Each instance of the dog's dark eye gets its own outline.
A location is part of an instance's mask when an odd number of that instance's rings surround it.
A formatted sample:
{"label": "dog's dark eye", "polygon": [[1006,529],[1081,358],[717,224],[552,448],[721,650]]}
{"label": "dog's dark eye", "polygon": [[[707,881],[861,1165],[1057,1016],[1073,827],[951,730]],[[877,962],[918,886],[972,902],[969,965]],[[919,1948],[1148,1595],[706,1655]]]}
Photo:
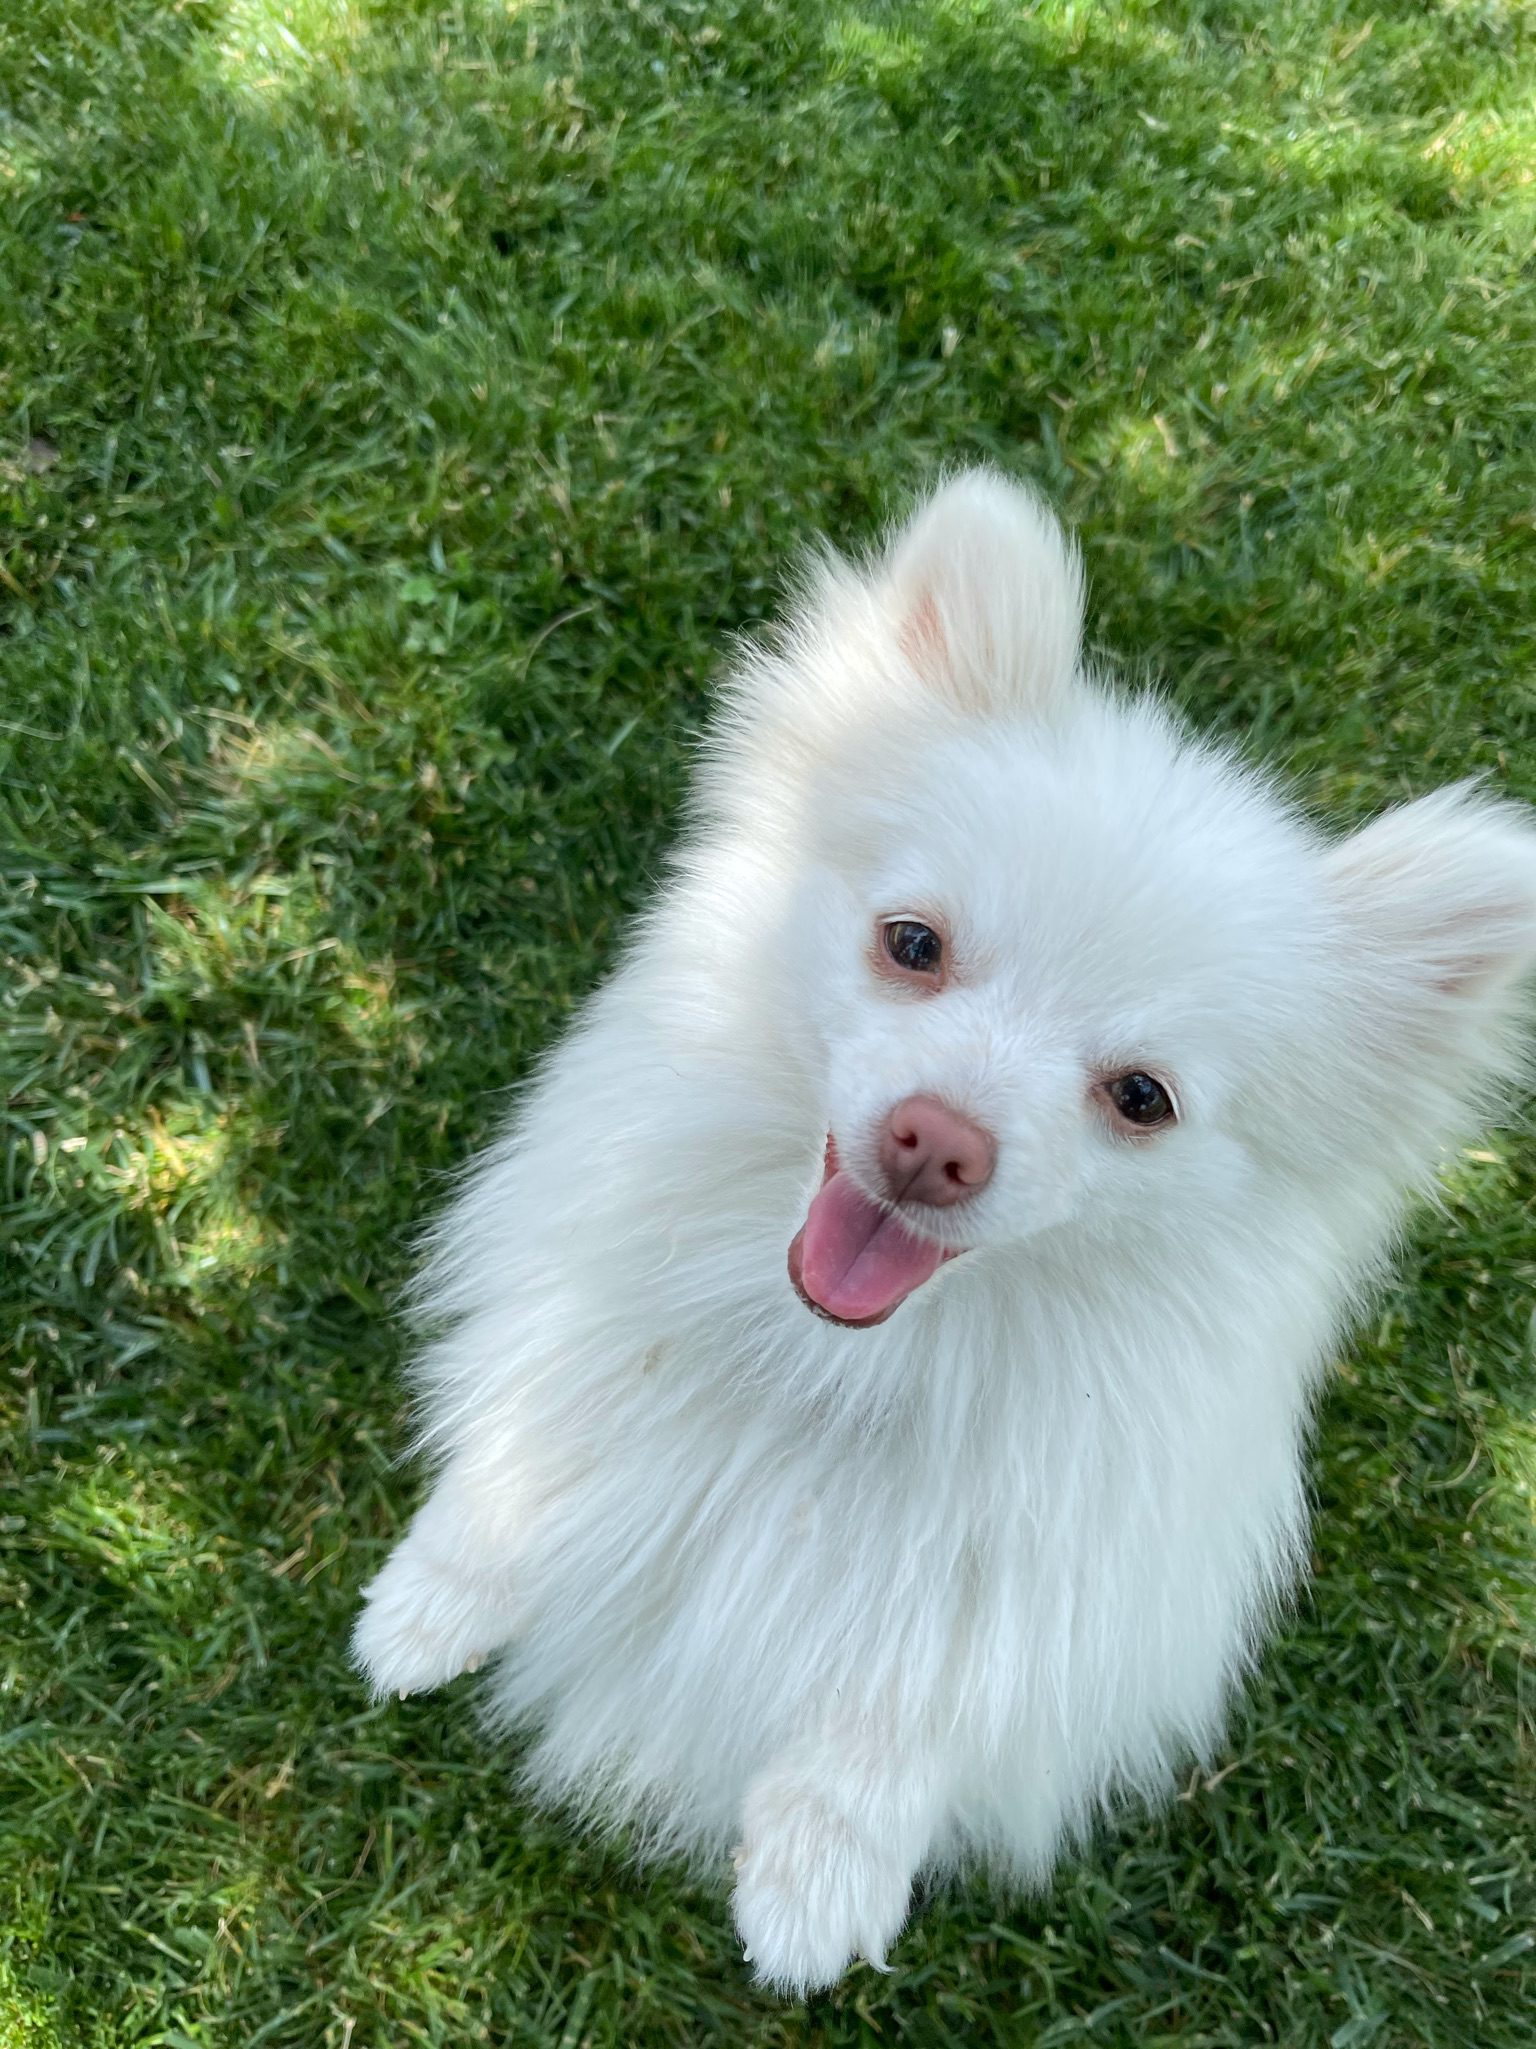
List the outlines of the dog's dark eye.
{"label": "dog's dark eye", "polygon": [[899,967],[912,974],[931,976],[937,973],[942,965],[943,949],[939,935],[926,925],[915,920],[891,920],[882,927],[882,941],[889,958]]}
{"label": "dog's dark eye", "polygon": [[1114,1078],[1106,1085],[1106,1093],[1121,1117],[1138,1128],[1151,1129],[1173,1122],[1175,1118],[1174,1106],[1168,1091],[1156,1078],[1142,1071],[1132,1071]]}

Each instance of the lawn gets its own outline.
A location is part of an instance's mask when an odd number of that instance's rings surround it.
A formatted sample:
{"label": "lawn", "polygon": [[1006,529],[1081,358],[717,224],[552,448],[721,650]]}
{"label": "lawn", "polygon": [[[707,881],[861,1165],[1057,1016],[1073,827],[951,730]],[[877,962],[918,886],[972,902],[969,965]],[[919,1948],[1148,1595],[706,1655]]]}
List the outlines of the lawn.
{"label": "lawn", "polygon": [[1294,778],[1333,821],[1472,771],[1536,799],[1536,19],[1522,0],[929,0],[454,0],[6,0],[0,25],[0,915],[6,1245],[0,1279],[0,2043],[7,2049],[401,2049],[401,2045],[1177,2045],[1177,2049],[1530,2049],[1536,2021],[1535,1141],[1528,1112],[1453,1163],[1377,1317],[1339,1366],[1319,1425],[1314,1580],[1254,1680],[1224,1756],[1163,1815],[1128,1814],[1032,1901],[967,1890],[928,1901],[885,1979],[863,1970],[807,2012],[752,1989],[718,1889],[646,1873],[521,1806],[473,1719],[473,1688],[372,1708],[345,1656],[357,1593],[410,1511],[395,1306],[416,1232],[522,1072],[592,985],[659,865],[723,649],[773,610],[784,566],[814,528],[864,542],[943,464],[985,456],[1037,481],[1085,534],[1095,641]]}

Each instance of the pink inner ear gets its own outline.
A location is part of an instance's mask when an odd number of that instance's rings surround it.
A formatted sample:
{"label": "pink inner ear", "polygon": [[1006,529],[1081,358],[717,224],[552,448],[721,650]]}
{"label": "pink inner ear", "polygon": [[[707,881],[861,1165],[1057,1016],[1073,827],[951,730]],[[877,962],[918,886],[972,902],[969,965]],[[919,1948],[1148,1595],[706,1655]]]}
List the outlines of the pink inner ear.
{"label": "pink inner ear", "polygon": [[1433,986],[1444,995],[1459,997],[1476,992],[1479,985],[1493,981],[1510,966],[1507,957],[1496,947],[1480,943],[1495,935],[1519,933],[1521,917],[1518,905],[1512,903],[1477,905],[1475,913],[1445,924],[1429,936],[1440,959],[1439,971],[1434,975]]}
{"label": "pink inner ear", "polygon": [[899,636],[902,650],[919,674],[931,679],[945,675],[948,667],[948,650],[937,605],[932,593],[925,593],[904,619]]}
{"label": "pink inner ear", "polygon": [[[1503,964],[1497,952],[1470,950],[1458,957],[1453,965],[1436,978],[1436,985],[1442,992],[1454,996],[1462,995],[1480,983],[1492,980]],[[1491,908],[1480,914],[1480,920],[1512,932],[1518,930],[1519,912],[1514,906]]]}
{"label": "pink inner ear", "polygon": [[1468,954],[1451,968],[1437,975],[1433,985],[1440,993],[1458,998],[1476,988],[1478,984],[1492,978],[1496,964],[1491,956]]}

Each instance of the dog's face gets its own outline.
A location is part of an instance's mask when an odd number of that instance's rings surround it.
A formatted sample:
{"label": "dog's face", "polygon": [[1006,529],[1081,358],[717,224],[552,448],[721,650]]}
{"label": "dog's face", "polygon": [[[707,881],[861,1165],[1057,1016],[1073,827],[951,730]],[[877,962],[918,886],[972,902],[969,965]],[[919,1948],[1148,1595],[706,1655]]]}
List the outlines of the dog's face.
{"label": "dog's face", "polygon": [[[1023,723],[952,735],[927,747],[911,784],[895,795],[846,793],[836,837],[839,865],[808,884],[798,907],[820,939],[806,1000],[823,1052],[831,1173],[801,1247],[801,1286],[823,1310],[858,1322],[884,1316],[928,1273],[925,1258],[875,1221],[884,1212],[917,1242],[950,1251],[1014,1242],[1087,1216],[1102,1234],[1158,1208],[1238,1199],[1248,1166],[1230,1116],[1235,1096],[1283,1093],[1309,1031],[1321,932],[1308,890],[1312,845],[1281,808],[1211,757],[1189,754],[1154,710],[1089,705],[1085,729],[1043,735]],[[892,1256],[878,1274],[857,1254],[861,1231]]]}
{"label": "dog's face", "polygon": [[1299,1190],[1370,1161],[1400,1180],[1448,1134],[1536,949],[1536,836],[1516,813],[1456,794],[1410,807],[1336,847],[1323,842],[1273,791],[1227,756],[1192,743],[1154,702],[1120,700],[1085,681],[1079,668],[1080,581],[1059,531],[1032,501],[989,478],[948,486],[876,566],[830,575],[782,658],[747,679],[735,773],[748,768],[786,879],[773,950],[795,963],[794,1011],[805,1062],[820,1074],[826,1126],[824,1169],[788,1263],[807,1306],[852,1326],[882,1322],[955,1255],[1078,1228],[1107,1259],[1155,1220],[1189,1239],[1243,1201],[1256,1176],[1288,1175]]}

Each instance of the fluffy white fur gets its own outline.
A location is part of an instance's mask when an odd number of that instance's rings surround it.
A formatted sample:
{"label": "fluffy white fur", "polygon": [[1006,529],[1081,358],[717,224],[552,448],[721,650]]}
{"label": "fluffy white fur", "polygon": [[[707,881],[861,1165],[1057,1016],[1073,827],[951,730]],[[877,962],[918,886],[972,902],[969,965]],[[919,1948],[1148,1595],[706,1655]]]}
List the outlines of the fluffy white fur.
{"label": "fluffy white fur", "polygon": [[[1154,1796],[1218,1737],[1231,1690],[1306,1552],[1306,1421],[1329,1351],[1389,1247],[1404,1202],[1516,1071],[1520,979],[1536,958],[1536,833],[1524,811],[1463,787],[1404,806],[1342,842],[1324,839],[1264,779],[1186,732],[1155,698],[1119,696],[1083,669],[1077,557],[1042,506],[992,474],[950,481],[875,561],[819,560],[778,643],[741,663],[702,763],[687,843],[629,951],[436,1230],[423,1293],[437,1334],[420,1367],[432,1493],[366,1597],[355,1652],[377,1690],[432,1688],[488,1654],[497,1717],[527,1736],[530,1787],[604,1825],[635,1823],[649,1848],[736,1863],[735,1917],[760,1976],[794,1991],[832,1981],[856,1953],[879,1962],[904,1920],[912,1875],[980,1857],[1013,1879],[1042,1881],[1065,1838],[1125,1792]],[[856,1174],[889,1107],[915,1090],[943,1098],[997,1135],[997,1175],[973,1202],[934,1215],[933,1233],[970,1246],[875,1329],[840,1328],[812,1316],[788,1283],[785,1254],[820,1180],[828,1132]],[[948,921],[956,979],[926,1000],[892,988],[869,965],[876,920],[919,911]],[[1137,1141],[1112,1131],[1090,1086],[1096,1074],[1143,1065],[1174,1082],[1178,1127]]]}

